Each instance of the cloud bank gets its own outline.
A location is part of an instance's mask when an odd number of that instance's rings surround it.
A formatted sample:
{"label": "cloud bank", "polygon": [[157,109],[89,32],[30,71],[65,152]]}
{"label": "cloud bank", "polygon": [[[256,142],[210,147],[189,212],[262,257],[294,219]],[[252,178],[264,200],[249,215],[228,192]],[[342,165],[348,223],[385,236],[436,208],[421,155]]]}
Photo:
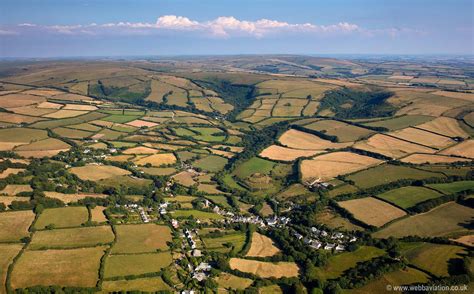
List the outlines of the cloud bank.
{"label": "cloud bank", "polygon": [[43,32],[44,33],[70,35],[149,35],[163,33],[174,33],[179,32],[185,34],[216,38],[247,37],[261,38],[284,34],[305,34],[330,35],[357,34],[370,36],[375,35],[383,35],[394,36],[407,33],[420,33],[419,31],[408,29],[386,28],[366,29],[354,24],[346,22],[340,22],[335,24],[325,25],[319,25],[311,23],[291,23],[275,20],[265,19],[261,19],[254,21],[240,20],[232,16],[221,16],[215,19],[207,21],[196,21],[184,16],[168,15],[164,15],[159,17],[155,23],[141,22],[123,22],[99,24],[94,23],[83,25],[43,25],[27,23],[19,24],[15,26],[4,27],[0,26],[0,35],[18,35]]}

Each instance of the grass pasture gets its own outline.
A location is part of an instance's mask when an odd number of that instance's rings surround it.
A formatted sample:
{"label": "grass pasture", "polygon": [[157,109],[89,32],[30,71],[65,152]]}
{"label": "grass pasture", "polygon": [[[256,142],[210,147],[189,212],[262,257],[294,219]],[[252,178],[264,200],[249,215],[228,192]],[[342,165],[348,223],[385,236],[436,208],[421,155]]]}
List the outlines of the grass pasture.
{"label": "grass pasture", "polygon": [[130,172],[114,166],[100,165],[87,165],[80,167],[74,167],[70,169],[70,172],[76,175],[83,180],[99,181],[100,180],[106,179],[117,176],[126,175],[130,174]]}
{"label": "grass pasture", "polygon": [[435,184],[428,184],[427,186],[442,192],[446,194],[450,194],[459,192],[471,189],[474,189],[474,181],[460,181],[456,182],[449,183]]}
{"label": "grass pasture", "polygon": [[60,228],[75,227],[79,226],[84,223],[87,222],[89,215],[88,211],[86,207],[76,207],[70,206],[72,207],[51,208],[45,209],[40,215],[35,224],[35,229],[43,229],[49,225],[52,225],[56,228]]}
{"label": "grass pasture", "polygon": [[383,293],[387,291],[387,285],[401,285],[420,284],[428,282],[430,277],[423,272],[413,268],[407,267],[407,268],[388,273],[377,279],[372,281],[360,288],[348,290],[344,291],[344,293],[356,294],[375,293]]}
{"label": "grass pasture", "polygon": [[433,119],[433,116],[417,115],[403,115],[405,116],[400,116],[388,119],[381,120],[364,123],[364,125],[375,127],[383,127],[388,129],[392,131],[424,123]]}
{"label": "grass pasture", "polygon": [[354,217],[358,219],[367,224],[374,226],[379,227],[391,221],[406,215],[404,211],[398,208],[380,200],[370,197],[365,197],[367,198],[362,198],[338,202],[339,206],[347,210],[354,215]]}
{"label": "grass pasture", "polygon": [[129,253],[140,253],[155,252],[157,249],[164,250],[168,249],[166,242],[171,241],[171,232],[169,227],[152,224],[140,224],[138,225],[120,225],[116,227],[117,240],[112,249],[112,254]]}
{"label": "grass pasture", "polygon": [[225,272],[221,272],[218,277],[214,278],[217,283],[219,288],[225,289],[226,290],[231,289],[238,290],[242,290],[250,286],[253,282],[251,279],[244,278],[233,275]]}
{"label": "grass pasture", "polygon": [[172,216],[176,218],[186,218],[190,216],[194,216],[193,217],[202,221],[213,220],[218,220],[224,218],[220,215],[215,213],[203,211],[195,210],[177,210],[173,212]]}
{"label": "grass pasture", "polygon": [[408,217],[393,223],[379,231],[374,233],[373,236],[379,238],[385,238],[392,236],[399,238],[404,236],[417,235],[423,237],[448,236],[454,234],[468,232],[472,225],[470,225],[473,213],[473,209],[453,202],[449,202],[435,208],[428,212]]}
{"label": "grass pasture", "polygon": [[130,280],[116,280],[104,281],[102,284],[102,289],[107,292],[119,292],[123,291],[130,292],[134,292],[138,291],[143,292],[171,291],[172,289],[165,283],[161,277],[150,277],[146,278],[141,278]]}
{"label": "grass pasture", "polygon": [[193,164],[193,166],[200,168],[206,171],[212,172],[216,172],[217,171],[222,170],[227,163],[228,161],[227,159],[220,156],[213,155],[209,155],[209,156],[196,160]]}
{"label": "grass pasture", "polygon": [[253,257],[267,257],[275,255],[279,253],[280,251],[275,245],[273,241],[268,237],[264,235],[254,232],[252,235],[251,244],[250,248],[246,255],[246,256]]}
{"label": "grass pasture", "polygon": [[348,269],[353,268],[357,263],[369,260],[373,258],[381,256],[385,254],[384,250],[374,247],[366,246],[362,246],[355,251],[351,252],[346,252],[331,256],[328,260],[327,265],[321,268],[317,268],[317,275],[319,278],[324,280],[338,278],[342,273]]}
{"label": "grass pasture", "polygon": [[390,183],[398,180],[405,179],[409,179],[418,180],[428,178],[444,178],[443,174],[420,170],[404,166],[384,164],[347,176],[348,179],[354,181],[356,186],[365,189],[376,186]]}
{"label": "grass pasture", "polygon": [[[237,253],[241,251],[245,243],[246,237],[245,233],[238,231],[234,232],[231,232],[221,237],[214,238],[208,237],[203,236],[202,239],[204,243],[206,250],[211,251],[226,253],[230,252]],[[225,246],[228,244],[232,244],[232,247]]]}
{"label": "grass pasture", "polygon": [[15,265],[11,277],[11,284],[14,289],[19,288],[24,288],[39,285],[47,286],[52,285],[57,285],[73,287],[95,287],[98,279],[100,260],[104,253],[106,247],[94,247],[92,248],[86,248],[63,250],[55,250],[25,251]]}
{"label": "grass pasture", "polygon": [[387,201],[400,207],[406,209],[411,207],[426,200],[438,198],[443,195],[433,190],[422,187],[409,186],[407,187],[403,187],[385,192],[381,194],[377,195],[377,197]]}
{"label": "grass pasture", "polygon": [[94,226],[90,227],[72,228],[39,231],[35,233],[28,248],[32,250],[49,248],[60,249],[83,247],[89,247],[94,245],[110,243],[114,240],[114,235],[110,227],[111,226]]}
{"label": "grass pasture", "polygon": [[28,210],[29,211],[16,211],[4,212],[0,213],[0,227],[2,228],[0,231],[0,242],[17,242],[22,238],[28,236],[28,230],[34,219],[35,215],[33,212]]}
{"label": "grass pasture", "polygon": [[279,262],[275,263],[244,259],[240,258],[231,258],[229,261],[230,268],[236,270],[256,275],[262,278],[268,278],[273,277],[277,278],[288,277],[296,277],[299,273],[299,269],[297,265],[293,262]]}
{"label": "grass pasture", "polygon": [[451,274],[456,274],[455,270],[459,270],[459,264],[456,268],[455,263],[452,264],[453,259],[462,259],[461,254],[467,253],[463,247],[450,245],[445,245],[426,243],[419,242],[415,243],[402,243],[400,247],[402,253],[408,260],[410,264],[412,264],[421,269],[431,273],[436,276],[441,277],[445,277]]}
{"label": "grass pasture", "polygon": [[254,157],[249,160],[241,164],[235,169],[234,174],[238,177],[242,179],[243,179],[256,173],[265,174],[269,174],[274,167],[275,163],[267,160],[255,157]]}
{"label": "grass pasture", "polygon": [[149,273],[155,273],[160,271],[172,262],[172,258],[170,252],[163,252],[161,253],[153,253],[125,255],[110,255],[106,260],[105,265],[104,276],[105,278],[126,276],[133,275],[139,275]]}

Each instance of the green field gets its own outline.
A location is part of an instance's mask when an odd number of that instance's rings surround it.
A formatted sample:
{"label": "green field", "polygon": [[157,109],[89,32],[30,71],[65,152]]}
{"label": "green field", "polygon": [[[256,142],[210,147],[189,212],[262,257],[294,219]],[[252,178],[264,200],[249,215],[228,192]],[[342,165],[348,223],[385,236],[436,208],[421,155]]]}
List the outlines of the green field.
{"label": "green field", "polygon": [[450,201],[449,203],[439,206],[426,213],[421,214],[401,219],[393,223],[379,231],[374,233],[373,236],[379,238],[386,238],[390,236],[399,237],[414,235],[425,237],[444,236],[448,236],[456,233],[469,232],[468,224],[471,222],[473,214],[473,209]]}
{"label": "green field", "polygon": [[206,127],[191,127],[190,129],[193,131],[199,133],[192,136],[197,140],[199,140],[209,142],[220,142],[224,140],[225,140],[226,136],[220,133],[224,133],[222,132],[224,131],[218,128]]}
{"label": "green field", "polygon": [[91,112],[86,114],[72,118],[60,119],[51,120],[45,121],[41,121],[33,124],[32,127],[43,129],[48,129],[46,128],[52,129],[58,127],[72,125],[74,125],[91,121],[100,119],[108,115],[98,112]]}
{"label": "green field", "polygon": [[352,125],[346,123],[333,120],[320,120],[303,126],[305,128],[321,132],[328,135],[332,136],[336,136],[339,140],[339,142],[349,142],[353,141],[370,136],[374,131],[360,127]]}
{"label": "green field", "polygon": [[376,293],[385,293],[387,290],[387,285],[401,285],[420,284],[428,282],[430,278],[428,275],[423,272],[413,268],[407,267],[407,268],[388,273],[377,279],[370,282],[366,285],[358,289],[344,290],[343,293],[357,294]]}
{"label": "green field", "polygon": [[173,212],[172,216],[176,218],[186,218],[190,216],[194,216],[194,218],[202,220],[216,220],[224,218],[220,215],[215,213],[202,211],[196,210],[177,210]]}
{"label": "green field", "polygon": [[43,229],[49,225],[52,225],[56,228],[76,227],[86,222],[87,222],[89,214],[86,207],[64,207],[62,208],[57,208],[45,209],[40,215],[35,224],[35,229]]}
{"label": "green field", "polygon": [[117,123],[126,123],[137,119],[141,117],[141,115],[130,115],[114,114],[103,118],[102,120]]}
{"label": "green field", "polygon": [[119,225],[115,227],[117,236],[117,240],[113,247],[111,252],[114,254],[125,253],[139,253],[154,252],[158,249],[163,250],[168,250],[167,242],[171,241],[171,232],[169,228],[170,227],[152,224],[141,224],[137,225]]}
{"label": "green field", "polygon": [[450,194],[459,192],[471,189],[474,189],[474,181],[461,181],[457,182],[450,183],[436,184],[428,184],[427,186],[442,192],[446,194]]}
{"label": "green field", "polygon": [[472,167],[468,166],[456,166],[430,165],[426,165],[418,167],[423,170],[442,173],[448,176],[460,176],[465,177],[468,172],[472,170]]}
{"label": "green field", "polygon": [[443,174],[424,171],[404,166],[393,165],[385,164],[372,168],[347,176],[347,179],[354,181],[356,186],[365,189],[376,186],[390,183],[398,180],[405,179],[411,179],[416,180],[428,178],[444,178]]}
{"label": "green field", "polygon": [[221,206],[225,208],[231,208],[230,204],[228,202],[227,197],[223,196],[209,196],[211,195],[205,197],[214,203]]}
{"label": "green field", "polygon": [[357,263],[369,260],[376,257],[384,255],[384,251],[375,247],[363,246],[353,252],[345,252],[329,257],[327,265],[321,268],[316,268],[317,277],[323,280],[338,278],[342,273],[348,269],[353,268]]}
{"label": "green field", "polygon": [[421,187],[408,186],[388,191],[384,193],[377,195],[377,197],[383,199],[400,207],[406,209],[416,205],[421,202],[431,199],[437,198],[442,196],[442,194],[435,191],[427,188]]}
{"label": "green field", "polygon": [[106,258],[104,276],[105,278],[126,276],[160,272],[163,268],[167,266],[172,262],[172,258],[170,252],[163,252],[161,253],[148,253],[144,254],[122,255],[112,255]]}
{"label": "green field", "polygon": [[258,173],[265,174],[269,174],[272,170],[275,165],[275,163],[274,162],[263,159],[256,157],[254,157],[249,160],[241,164],[237,167],[233,173],[234,174],[238,177],[242,179],[243,179],[253,174]]}
{"label": "green field", "polygon": [[[204,243],[206,250],[210,251],[214,251],[223,253],[227,253],[231,251],[233,253],[237,253],[241,251],[245,243],[246,239],[246,234],[242,232],[238,232],[236,233],[230,233],[222,237],[214,238],[209,238],[203,237],[202,239]],[[232,247],[226,246],[224,245],[227,244],[232,244]]]}
{"label": "green field", "polygon": [[227,159],[219,156],[213,155],[209,155],[209,156],[196,160],[193,164],[194,167],[200,168],[203,170],[211,172],[216,172],[222,170],[227,163],[228,161]]}
{"label": "green field", "polygon": [[463,247],[450,245],[443,245],[417,242],[415,243],[402,243],[401,248],[401,252],[408,260],[410,264],[412,264],[421,269],[429,272],[438,277],[444,277],[450,274],[458,274],[463,271],[458,267],[449,265],[456,259],[462,259],[462,254],[467,253]]}
{"label": "green field", "polygon": [[40,231],[35,232],[28,249],[63,248],[71,248],[86,247],[101,244],[111,243],[114,239],[114,234],[109,226],[98,226],[94,227],[88,227],[76,228],[60,229]]}
{"label": "green field", "polygon": [[109,292],[120,292],[124,291],[131,292],[141,291],[146,292],[171,291],[171,287],[166,284],[161,277],[151,277],[149,278],[141,278],[130,280],[120,280],[104,281],[102,284],[102,290]]}
{"label": "green field", "polygon": [[364,125],[375,127],[384,127],[390,130],[396,130],[406,128],[406,127],[418,125],[429,121],[434,118],[430,116],[418,115],[406,115],[402,116],[385,120],[376,121],[372,122],[364,123]]}

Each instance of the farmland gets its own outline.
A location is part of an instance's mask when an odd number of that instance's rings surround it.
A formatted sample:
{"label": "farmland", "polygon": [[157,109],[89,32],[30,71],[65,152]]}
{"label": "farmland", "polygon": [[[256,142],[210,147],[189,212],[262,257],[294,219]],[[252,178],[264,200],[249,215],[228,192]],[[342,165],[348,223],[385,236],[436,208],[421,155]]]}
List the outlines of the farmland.
{"label": "farmland", "polygon": [[473,138],[473,84],[466,61],[421,62],[413,59],[395,60],[336,59],[307,56],[241,56],[125,59],[1,62],[0,97],[0,250],[8,253],[0,259],[1,292],[46,292],[50,290],[72,292],[172,291],[221,292],[232,290],[265,293],[328,293],[337,292],[374,293],[383,292],[386,284],[441,283],[440,277],[452,282],[464,277],[464,246],[472,243]]}
{"label": "farmland", "polygon": [[278,278],[283,277],[293,277],[298,275],[299,270],[296,264],[289,262],[282,262],[274,263],[251,260],[236,258],[231,258],[229,262],[231,268],[236,269],[243,272],[251,273],[258,276],[263,278],[274,277]]}
{"label": "farmland", "polygon": [[[355,218],[356,218],[367,224],[379,227],[391,221],[401,217],[405,215],[406,213],[400,209],[399,209],[384,202],[370,197],[358,199],[344,201],[338,203],[339,205],[353,214]],[[366,207],[373,207],[369,212],[365,209]]]}
{"label": "farmland", "polygon": [[436,208],[426,213],[408,217],[393,223],[387,227],[375,233],[374,236],[377,237],[392,236],[399,237],[411,235],[426,236],[445,236],[456,233],[464,233],[469,230],[465,226],[470,220],[472,216],[472,209],[465,206],[460,205],[456,203],[450,202]]}

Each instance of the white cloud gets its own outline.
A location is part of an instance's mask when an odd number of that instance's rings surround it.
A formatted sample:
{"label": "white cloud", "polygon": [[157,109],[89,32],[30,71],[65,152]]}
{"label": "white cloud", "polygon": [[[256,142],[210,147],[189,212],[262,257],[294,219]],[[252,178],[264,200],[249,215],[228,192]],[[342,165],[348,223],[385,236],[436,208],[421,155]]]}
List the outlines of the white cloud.
{"label": "white cloud", "polygon": [[[364,29],[355,24],[344,22],[326,25],[319,25],[311,23],[290,23],[282,21],[266,19],[261,19],[253,21],[244,20],[240,20],[232,16],[221,16],[215,19],[206,21],[201,21],[193,20],[183,16],[168,15],[158,17],[155,23],[139,22],[121,22],[100,24],[94,23],[83,25],[56,25],[46,26],[27,23],[17,24],[15,32],[20,33],[25,33],[40,30],[52,33],[74,35],[96,35],[107,34],[111,35],[156,34],[162,32],[168,32],[179,31],[184,33],[207,37],[222,38],[228,38],[237,36],[261,38],[274,35],[283,34],[336,35],[341,34],[357,34],[369,36],[384,34],[389,36],[393,36],[405,33],[413,33],[415,30],[403,29]],[[3,30],[0,26],[0,34],[11,31],[9,30]]]}

